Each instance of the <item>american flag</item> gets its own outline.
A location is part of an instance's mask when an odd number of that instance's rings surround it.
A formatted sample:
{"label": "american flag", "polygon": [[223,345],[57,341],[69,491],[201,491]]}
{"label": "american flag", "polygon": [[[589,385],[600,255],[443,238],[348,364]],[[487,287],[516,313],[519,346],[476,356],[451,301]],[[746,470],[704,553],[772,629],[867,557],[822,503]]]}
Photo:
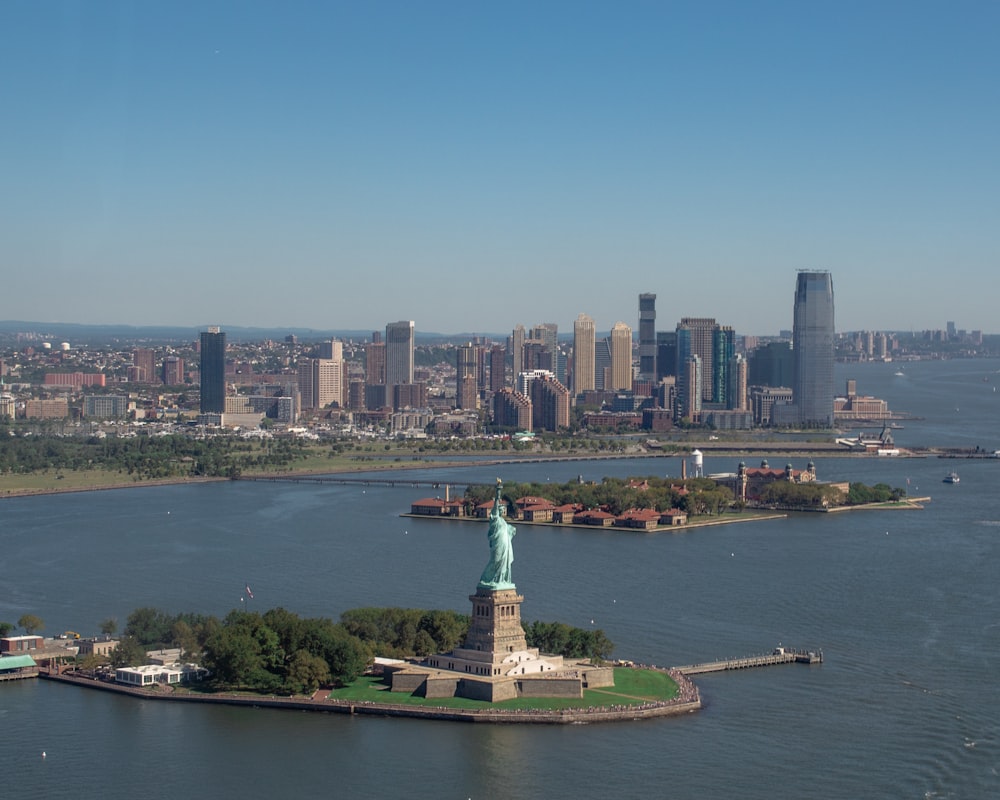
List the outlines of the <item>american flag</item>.
{"label": "american flag", "polygon": [[248,584],[245,587],[245,592],[249,599],[253,599],[253,594]]}

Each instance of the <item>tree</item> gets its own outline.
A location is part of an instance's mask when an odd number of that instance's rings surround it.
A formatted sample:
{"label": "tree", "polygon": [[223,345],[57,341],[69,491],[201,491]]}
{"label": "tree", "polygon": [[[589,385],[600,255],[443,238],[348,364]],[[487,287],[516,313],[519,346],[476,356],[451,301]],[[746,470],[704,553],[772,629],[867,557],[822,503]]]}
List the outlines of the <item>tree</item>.
{"label": "tree", "polygon": [[138,666],[145,664],[147,659],[145,647],[133,637],[125,636],[120,641],[118,645],[109,655],[109,664],[114,668],[118,668]]}
{"label": "tree", "polygon": [[6,637],[14,630],[16,626],[12,623],[6,622],[0,622],[0,637]]}
{"label": "tree", "polygon": [[46,626],[43,620],[37,616],[32,614],[24,614],[18,621],[18,627],[24,629],[27,634],[31,635],[41,630]]}
{"label": "tree", "polygon": [[288,691],[294,694],[312,694],[323,684],[328,683],[330,679],[330,670],[326,661],[321,657],[311,654],[305,650],[299,650],[293,655],[289,665],[285,686]]}
{"label": "tree", "polygon": [[250,686],[253,674],[261,667],[260,646],[249,633],[229,627],[221,627],[206,644],[204,664],[213,672],[214,679],[220,683],[237,686]]}
{"label": "tree", "polygon": [[199,653],[200,649],[196,633],[188,622],[182,619],[178,619],[173,623],[170,633],[170,639],[171,643],[180,648],[183,656],[186,658],[191,658]]}
{"label": "tree", "polygon": [[124,632],[125,636],[133,637],[143,644],[151,646],[166,643],[169,639],[172,620],[163,612],[157,609],[149,607],[143,607],[135,610],[128,616]]}
{"label": "tree", "polygon": [[98,655],[94,653],[89,653],[78,659],[77,668],[88,672],[92,672],[102,665],[109,663],[109,657],[102,655]]}
{"label": "tree", "polygon": [[112,618],[108,618],[101,622],[99,629],[102,634],[109,637],[113,637],[117,631],[118,627],[117,619]]}

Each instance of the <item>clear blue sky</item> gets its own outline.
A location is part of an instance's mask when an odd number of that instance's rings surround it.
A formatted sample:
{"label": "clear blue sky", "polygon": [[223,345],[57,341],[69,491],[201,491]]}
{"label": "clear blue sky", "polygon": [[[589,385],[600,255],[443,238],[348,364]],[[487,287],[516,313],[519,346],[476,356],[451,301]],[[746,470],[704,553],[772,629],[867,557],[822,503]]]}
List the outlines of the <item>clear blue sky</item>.
{"label": "clear blue sky", "polygon": [[996,332],[1000,267],[1000,2],[585,2],[242,2],[5,0],[0,7],[0,319],[142,324],[291,326],[379,329],[389,320],[415,319],[418,331],[508,331],[517,323],[557,322],[565,332],[580,311],[606,330],[619,318],[636,328],[638,293],[657,292],[657,329],[671,329],[681,316],[713,316],[743,333],[768,334],[791,326],[796,269],[828,269],[833,273],[838,330],[943,328],[949,319],[963,328]]}

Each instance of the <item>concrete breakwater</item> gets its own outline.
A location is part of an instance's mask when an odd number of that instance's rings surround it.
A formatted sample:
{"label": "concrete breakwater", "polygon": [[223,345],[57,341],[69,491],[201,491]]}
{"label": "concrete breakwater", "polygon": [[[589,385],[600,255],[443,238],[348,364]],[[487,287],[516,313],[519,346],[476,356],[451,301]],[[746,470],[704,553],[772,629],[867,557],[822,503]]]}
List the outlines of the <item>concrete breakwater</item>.
{"label": "concrete breakwater", "polygon": [[390,716],[481,723],[580,724],[646,719],[689,713],[700,709],[702,705],[698,689],[686,675],[674,669],[665,670],[678,685],[678,695],[670,700],[631,704],[625,703],[562,709],[503,709],[499,708],[459,709],[437,706],[420,706],[330,698],[322,691],[310,697],[287,697],[241,695],[224,693],[200,694],[173,691],[168,688],[145,689],[125,686],[87,677],[43,672],[39,676],[46,679],[148,700],[238,706],[359,715]]}

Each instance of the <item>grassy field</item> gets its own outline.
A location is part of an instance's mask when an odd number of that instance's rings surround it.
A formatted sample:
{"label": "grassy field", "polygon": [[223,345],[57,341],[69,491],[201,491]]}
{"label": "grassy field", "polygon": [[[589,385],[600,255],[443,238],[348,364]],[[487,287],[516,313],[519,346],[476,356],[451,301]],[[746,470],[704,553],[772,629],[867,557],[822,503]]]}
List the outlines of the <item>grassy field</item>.
{"label": "grassy field", "polygon": [[0,476],[0,496],[39,493],[81,491],[129,486],[152,485],[159,483],[171,483],[180,482],[175,480],[159,481],[138,481],[121,471],[90,470],[69,471],[53,471],[28,474],[9,474]]}
{"label": "grassy field", "polygon": [[571,698],[519,698],[495,703],[459,698],[440,698],[428,699],[403,693],[390,693],[378,678],[364,677],[347,687],[330,692],[331,699],[404,705],[440,707],[460,709],[484,709],[489,708],[527,710],[532,709],[555,710],[574,708],[603,707],[614,705],[639,705],[647,702],[670,700],[677,696],[678,686],[668,675],[658,671],[624,668],[615,668],[615,686],[598,689],[585,690],[583,699]]}
{"label": "grassy field", "polygon": [[[328,445],[315,444],[307,448],[304,457],[297,459],[286,468],[265,467],[243,470],[245,475],[277,474],[282,475],[388,471],[406,468],[428,467],[428,463],[411,449],[398,447],[394,443],[388,451],[383,446],[371,451],[334,453]],[[7,474],[0,475],[0,497],[28,494],[80,491],[123,487],[205,481],[198,477],[181,477],[151,480],[141,479],[122,470],[86,469],[78,470],[51,468],[43,472]],[[435,461],[434,466],[449,466],[446,461]]]}

